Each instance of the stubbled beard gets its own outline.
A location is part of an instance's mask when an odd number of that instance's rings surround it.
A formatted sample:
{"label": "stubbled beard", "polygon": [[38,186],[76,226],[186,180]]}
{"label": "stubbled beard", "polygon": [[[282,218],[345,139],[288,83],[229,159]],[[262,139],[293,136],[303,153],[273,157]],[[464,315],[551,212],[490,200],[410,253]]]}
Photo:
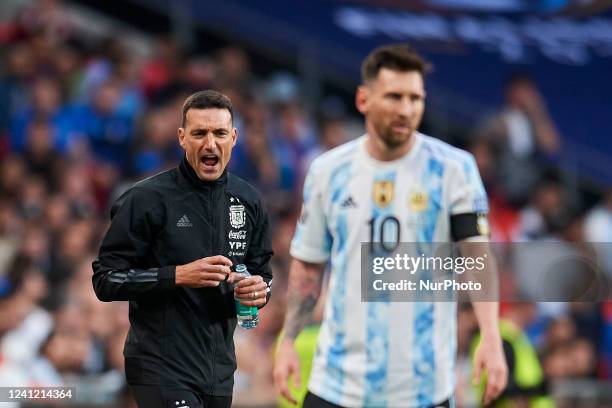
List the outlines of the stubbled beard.
{"label": "stubbled beard", "polygon": [[380,138],[385,145],[389,149],[394,149],[398,148],[402,146],[410,140],[411,135],[404,137],[399,138],[394,136],[391,128],[383,129],[383,131],[379,132]]}

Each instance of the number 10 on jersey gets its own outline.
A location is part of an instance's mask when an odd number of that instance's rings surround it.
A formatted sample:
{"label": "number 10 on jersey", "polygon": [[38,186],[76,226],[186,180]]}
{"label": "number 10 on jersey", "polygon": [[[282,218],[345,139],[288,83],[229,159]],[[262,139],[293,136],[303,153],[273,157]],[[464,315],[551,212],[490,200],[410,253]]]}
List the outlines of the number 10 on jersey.
{"label": "number 10 on jersey", "polygon": [[372,244],[371,249],[375,249],[374,244],[379,243],[375,248],[387,252],[393,252],[398,246],[401,240],[401,225],[399,219],[392,215],[387,215],[383,217],[373,217],[368,220],[369,230],[369,243]]}

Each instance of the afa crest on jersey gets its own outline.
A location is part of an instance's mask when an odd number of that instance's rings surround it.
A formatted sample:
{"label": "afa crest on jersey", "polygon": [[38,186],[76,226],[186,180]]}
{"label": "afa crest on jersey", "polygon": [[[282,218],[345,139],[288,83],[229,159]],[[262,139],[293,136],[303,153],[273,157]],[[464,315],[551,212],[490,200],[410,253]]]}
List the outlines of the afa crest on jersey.
{"label": "afa crest on jersey", "polygon": [[374,202],[379,208],[383,208],[390,204],[394,197],[394,184],[392,181],[384,180],[382,181],[375,181],[373,188],[373,198]]}
{"label": "afa crest on jersey", "polygon": [[246,224],[245,209],[243,205],[231,205],[229,208],[229,213],[230,223],[233,228],[242,228]]}
{"label": "afa crest on jersey", "polygon": [[427,209],[429,202],[429,198],[427,193],[423,191],[416,191],[411,193],[409,197],[409,208],[414,212],[421,212]]}

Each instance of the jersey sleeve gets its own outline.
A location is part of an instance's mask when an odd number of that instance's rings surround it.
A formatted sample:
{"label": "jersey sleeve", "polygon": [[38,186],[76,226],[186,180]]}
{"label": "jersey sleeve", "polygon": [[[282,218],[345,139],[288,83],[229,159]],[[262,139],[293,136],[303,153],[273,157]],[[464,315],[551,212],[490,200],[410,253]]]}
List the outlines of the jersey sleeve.
{"label": "jersey sleeve", "polygon": [[151,195],[140,189],[132,189],[119,198],[115,203],[111,211],[111,224],[102,242],[98,257],[92,264],[93,272],[92,281],[94,290],[98,298],[102,301],[138,300],[144,297],[158,294],[175,289],[175,266],[167,266],[159,268],[143,268],[155,233],[155,225],[159,220],[159,215],[153,213],[150,203],[155,201]]}
{"label": "jersey sleeve", "polygon": [[450,214],[451,234],[454,241],[470,238],[477,236],[489,236],[489,226],[487,217],[488,211],[488,202],[486,193],[474,157],[469,153],[458,167],[453,171],[449,185]]}
{"label": "jersey sleeve", "polygon": [[331,252],[332,241],[327,224],[327,219],[324,211],[323,192],[324,178],[322,173],[318,168],[315,161],[311,166],[309,170],[304,184],[303,203],[301,213],[297,223],[296,231],[291,244],[290,253],[296,259],[312,263],[321,263],[327,261]]}

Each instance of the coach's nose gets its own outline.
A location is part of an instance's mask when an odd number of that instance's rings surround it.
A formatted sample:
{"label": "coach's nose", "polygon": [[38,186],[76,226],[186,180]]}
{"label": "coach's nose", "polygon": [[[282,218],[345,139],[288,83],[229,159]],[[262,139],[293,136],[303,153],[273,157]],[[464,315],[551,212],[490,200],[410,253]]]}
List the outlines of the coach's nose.
{"label": "coach's nose", "polygon": [[216,147],[216,144],[214,135],[210,131],[203,139],[203,148],[208,151],[214,151]]}

